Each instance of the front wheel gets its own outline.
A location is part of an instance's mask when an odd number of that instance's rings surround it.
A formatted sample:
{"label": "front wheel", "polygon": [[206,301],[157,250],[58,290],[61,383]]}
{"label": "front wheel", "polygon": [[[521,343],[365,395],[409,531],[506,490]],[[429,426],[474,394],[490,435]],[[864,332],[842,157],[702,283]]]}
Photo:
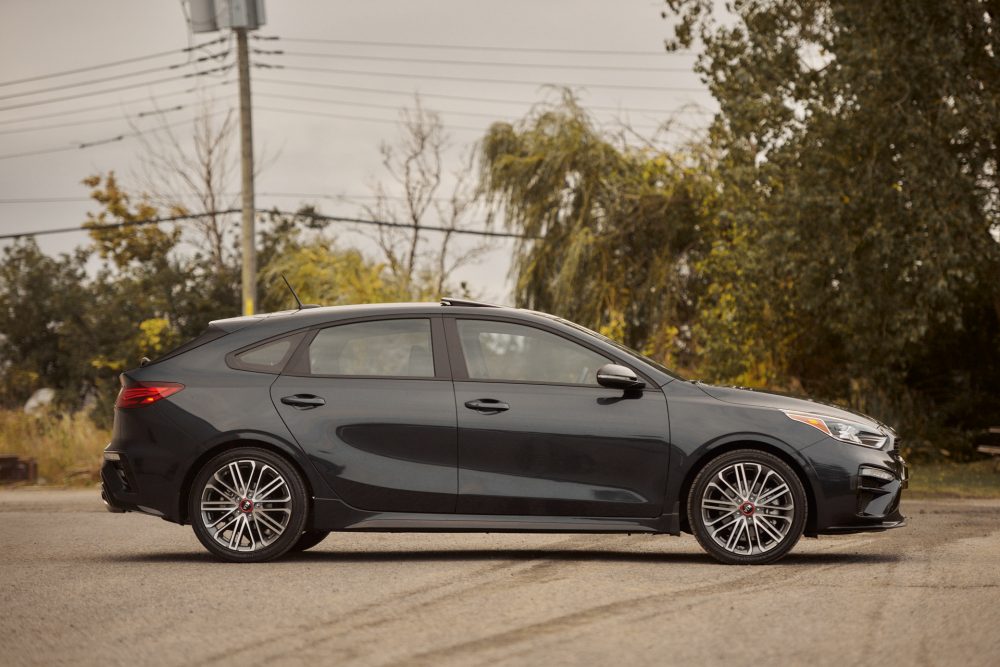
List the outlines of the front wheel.
{"label": "front wheel", "polygon": [[260,562],[280,557],[294,547],[303,533],[307,521],[308,499],[302,477],[287,460],[268,450],[250,447],[242,447],[224,452],[210,460],[195,477],[189,499],[189,515],[195,534],[206,549],[221,560],[233,562]]}
{"label": "front wheel", "polygon": [[764,451],[744,449],[723,454],[709,462],[694,479],[688,499],[688,519],[695,536],[702,547],[717,560],[729,564],[763,564],[775,562],[789,552],[798,541],[803,531],[808,510],[806,494],[798,475],[781,459]]}

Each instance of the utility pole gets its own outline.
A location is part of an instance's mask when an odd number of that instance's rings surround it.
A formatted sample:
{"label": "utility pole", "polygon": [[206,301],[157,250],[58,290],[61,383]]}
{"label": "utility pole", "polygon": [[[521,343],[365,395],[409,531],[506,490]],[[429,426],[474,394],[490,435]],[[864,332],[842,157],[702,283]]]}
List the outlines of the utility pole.
{"label": "utility pole", "polygon": [[242,240],[242,315],[254,315],[256,306],[256,283],[257,267],[255,237],[255,210],[251,99],[247,32],[246,28],[234,28],[237,40],[238,73],[239,83],[241,159],[242,194]]}
{"label": "utility pole", "polygon": [[256,310],[256,287],[257,267],[255,237],[255,210],[251,96],[250,85],[250,67],[248,49],[248,32],[257,29],[265,23],[264,0],[188,0],[189,23],[193,33],[215,32],[229,27],[236,35],[240,110],[241,177],[242,184],[241,231],[242,265],[242,314],[253,315]]}

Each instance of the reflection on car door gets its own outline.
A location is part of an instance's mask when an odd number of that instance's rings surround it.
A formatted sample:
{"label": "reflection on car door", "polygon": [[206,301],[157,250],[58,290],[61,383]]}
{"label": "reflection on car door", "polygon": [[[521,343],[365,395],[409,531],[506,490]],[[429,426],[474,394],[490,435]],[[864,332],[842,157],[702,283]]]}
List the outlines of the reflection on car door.
{"label": "reflection on car door", "polygon": [[668,461],[668,419],[664,394],[656,387],[627,392],[600,387],[596,382],[596,369],[611,360],[577,342],[540,328],[503,320],[446,318],[458,413],[459,482],[458,512],[478,514],[556,515],[653,517],[662,513]]}
{"label": "reflection on car door", "polygon": [[271,388],[272,399],[286,425],[342,500],[364,510],[449,513],[455,509],[457,487],[456,476],[457,445],[454,393],[448,372],[440,317],[411,317],[340,324],[315,331]]}

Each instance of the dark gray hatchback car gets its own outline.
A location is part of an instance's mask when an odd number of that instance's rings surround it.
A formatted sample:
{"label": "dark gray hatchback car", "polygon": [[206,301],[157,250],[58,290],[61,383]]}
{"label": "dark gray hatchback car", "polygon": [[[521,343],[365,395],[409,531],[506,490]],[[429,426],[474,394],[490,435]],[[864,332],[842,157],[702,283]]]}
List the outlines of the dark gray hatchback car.
{"label": "dark gray hatchback car", "polygon": [[158,360],[122,374],[112,440],[104,454],[102,495],[111,512],[138,511],[181,524],[190,523],[204,547],[228,561],[262,561],[314,546],[332,531],[439,531],[444,532],[693,533],[707,553],[726,563],[771,563],[786,554],[803,535],[883,530],[903,525],[898,503],[908,475],[892,429],[868,417],[825,404],[744,389],[711,386],[683,380],[653,361],[581,326],[541,313],[445,298],[441,304],[389,304],[306,309],[212,322],[204,334]]}

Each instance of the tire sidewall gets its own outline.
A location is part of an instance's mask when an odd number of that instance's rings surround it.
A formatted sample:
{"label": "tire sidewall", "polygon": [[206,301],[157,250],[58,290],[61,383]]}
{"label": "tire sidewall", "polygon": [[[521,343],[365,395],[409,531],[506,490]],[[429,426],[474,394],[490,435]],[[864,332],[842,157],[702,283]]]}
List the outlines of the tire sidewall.
{"label": "tire sidewall", "polygon": [[[296,544],[306,527],[309,509],[308,497],[301,475],[285,458],[268,450],[252,447],[240,447],[225,451],[209,460],[197,474],[191,486],[188,501],[188,513],[195,534],[204,547],[217,558],[230,562],[261,562],[275,559],[286,553]],[[239,552],[231,550],[216,542],[202,521],[200,501],[205,484],[218,469],[230,462],[247,459],[262,462],[278,470],[288,485],[292,506],[291,516],[283,534],[273,543],[262,549],[251,552]]]}
{"label": "tire sidewall", "polygon": [[[796,544],[804,531],[808,510],[808,501],[802,482],[795,470],[784,460],[770,453],[753,449],[742,449],[721,454],[707,463],[699,472],[692,484],[687,501],[688,520],[692,531],[702,548],[713,557],[723,563],[752,565],[772,563],[784,557]],[[715,542],[702,522],[701,504],[705,489],[719,471],[727,466],[741,462],[763,464],[777,471],[787,482],[795,505],[791,528],[783,541],[776,547],[765,553],[750,556],[731,553]]]}

